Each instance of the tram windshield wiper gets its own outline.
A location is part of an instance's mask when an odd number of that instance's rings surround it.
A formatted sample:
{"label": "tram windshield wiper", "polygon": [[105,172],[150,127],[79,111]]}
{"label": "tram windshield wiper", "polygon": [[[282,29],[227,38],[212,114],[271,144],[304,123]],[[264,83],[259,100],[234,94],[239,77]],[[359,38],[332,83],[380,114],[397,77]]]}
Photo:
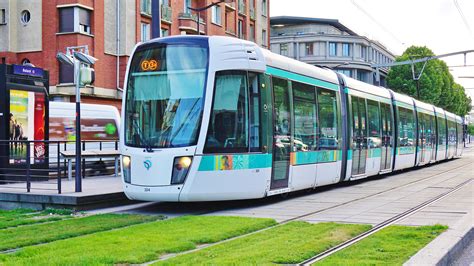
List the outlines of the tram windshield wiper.
{"label": "tram windshield wiper", "polygon": [[133,123],[132,124],[135,130],[138,135],[140,143],[145,145],[145,151],[150,153],[153,152],[153,149],[149,140],[143,136],[143,134],[140,128],[136,119],[134,118],[132,118]]}

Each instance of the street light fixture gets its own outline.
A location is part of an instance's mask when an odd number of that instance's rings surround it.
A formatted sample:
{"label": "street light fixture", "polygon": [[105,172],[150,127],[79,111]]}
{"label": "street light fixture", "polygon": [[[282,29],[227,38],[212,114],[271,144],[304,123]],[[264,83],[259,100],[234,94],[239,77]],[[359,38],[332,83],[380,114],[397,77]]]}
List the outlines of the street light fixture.
{"label": "street light fixture", "polygon": [[98,59],[80,52],[74,52],[73,55],[58,52],[56,57],[60,62],[74,67],[75,76],[76,98],[76,126],[75,124],[76,138],[75,142],[76,150],[75,179],[75,192],[82,192],[82,185],[81,172],[82,168],[81,161],[81,121],[80,94],[81,70],[82,64],[93,65]]}
{"label": "street light fixture", "polygon": [[212,7],[221,3],[231,3],[235,1],[233,0],[220,0],[216,2],[214,2],[204,7],[200,8],[195,8],[188,6],[187,8],[197,13],[197,35],[200,35],[200,12],[208,9]]}

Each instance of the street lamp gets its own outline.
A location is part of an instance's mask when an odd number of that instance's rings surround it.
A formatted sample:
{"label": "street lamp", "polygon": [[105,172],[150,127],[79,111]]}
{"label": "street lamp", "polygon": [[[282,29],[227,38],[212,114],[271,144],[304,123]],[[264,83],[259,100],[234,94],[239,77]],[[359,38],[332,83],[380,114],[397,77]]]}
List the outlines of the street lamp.
{"label": "street lamp", "polygon": [[81,70],[82,64],[93,65],[98,59],[80,52],[74,52],[72,56],[69,53],[65,54],[59,51],[56,56],[56,57],[60,62],[74,67],[75,76],[76,98],[76,124],[75,128],[76,132],[76,153],[75,176],[75,192],[82,192],[81,165],[81,126],[80,115],[81,111],[80,104],[80,92],[81,74]]}
{"label": "street lamp", "polygon": [[212,7],[213,6],[217,5],[221,3],[231,3],[234,1],[232,0],[220,0],[216,2],[214,2],[204,7],[200,8],[195,8],[188,6],[187,8],[191,10],[196,12],[197,14],[197,35],[200,35],[200,12],[208,9]]}

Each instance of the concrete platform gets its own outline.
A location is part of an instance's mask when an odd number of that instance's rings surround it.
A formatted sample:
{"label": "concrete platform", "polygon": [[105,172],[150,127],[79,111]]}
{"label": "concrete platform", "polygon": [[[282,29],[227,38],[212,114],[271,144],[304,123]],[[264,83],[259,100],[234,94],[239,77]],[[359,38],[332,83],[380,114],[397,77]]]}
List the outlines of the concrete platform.
{"label": "concrete platform", "polygon": [[26,192],[25,184],[16,184],[0,185],[0,209],[26,208],[39,209],[44,209],[49,207],[56,208],[70,208],[78,210],[85,210],[107,206],[121,205],[132,203],[132,201],[128,200],[124,194],[120,177],[106,176],[86,178],[82,180],[83,192],[75,193],[74,180],[62,180],[62,195],[55,190],[57,180],[52,180],[48,182],[33,182],[30,194]]}

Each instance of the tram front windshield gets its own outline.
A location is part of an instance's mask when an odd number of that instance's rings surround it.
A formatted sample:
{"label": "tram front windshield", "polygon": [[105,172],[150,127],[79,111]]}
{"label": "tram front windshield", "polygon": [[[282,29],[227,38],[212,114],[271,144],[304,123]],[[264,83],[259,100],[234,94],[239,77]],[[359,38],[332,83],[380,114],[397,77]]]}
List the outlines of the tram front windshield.
{"label": "tram front windshield", "polygon": [[166,148],[196,145],[198,133],[201,122],[208,61],[208,52],[207,47],[203,47],[198,44],[155,44],[148,48],[139,50],[135,53],[130,66],[126,94],[125,117],[125,144],[133,147],[156,148]]}

